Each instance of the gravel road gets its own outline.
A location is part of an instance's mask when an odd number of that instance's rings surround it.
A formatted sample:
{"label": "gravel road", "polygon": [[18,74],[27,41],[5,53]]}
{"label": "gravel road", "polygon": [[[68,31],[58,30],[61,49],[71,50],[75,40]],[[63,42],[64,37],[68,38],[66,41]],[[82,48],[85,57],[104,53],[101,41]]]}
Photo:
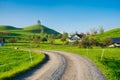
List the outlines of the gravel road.
{"label": "gravel road", "polygon": [[27,71],[27,72],[16,77],[14,80],[108,80],[105,77],[97,67],[90,61],[85,58],[82,57],[82,56],[75,54],[66,52],[58,51],[43,51],[35,50],[38,52],[42,52],[47,55],[47,59],[44,64],[41,65],[43,66],[38,66],[36,70],[36,68],[30,71]]}

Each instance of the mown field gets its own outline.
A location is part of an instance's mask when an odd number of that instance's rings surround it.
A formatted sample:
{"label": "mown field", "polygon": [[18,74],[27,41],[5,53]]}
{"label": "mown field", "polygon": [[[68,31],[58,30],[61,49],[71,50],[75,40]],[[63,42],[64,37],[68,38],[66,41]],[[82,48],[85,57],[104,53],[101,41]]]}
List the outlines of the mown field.
{"label": "mown field", "polygon": [[[9,48],[5,46],[6,47],[0,47],[0,80],[9,80],[9,79],[11,80],[11,78],[25,71],[30,69],[31,68],[44,60],[45,56],[44,54],[37,53],[33,52],[29,53],[28,51],[18,50],[13,49],[15,48]],[[31,53],[31,57],[30,55]]]}

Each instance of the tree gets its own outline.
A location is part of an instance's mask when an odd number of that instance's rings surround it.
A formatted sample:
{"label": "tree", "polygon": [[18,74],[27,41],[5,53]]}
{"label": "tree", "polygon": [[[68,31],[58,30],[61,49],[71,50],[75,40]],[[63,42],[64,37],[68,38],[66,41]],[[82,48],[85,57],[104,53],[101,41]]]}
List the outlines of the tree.
{"label": "tree", "polygon": [[103,45],[107,46],[112,44],[113,42],[111,38],[105,38],[103,41]]}
{"label": "tree", "polygon": [[98,39],[94,38],[89,38],[89,41],[90,45],[94,46],[98,46],[99,44],[99,43]]}
{"label": "tree", "polygon": [[68,33],[64,32],[63,32],[61,40],[63,43],[64,45],[65,43],[65,42],[68,37]]}
{"label": "tree", "polygon": [[42,25],[41,30],[41,34],[44,34],[44,27]]}
{"label": "tree", "polygon": [[47,37],[43,37],[41,40],[42,42],[46,42],[47,41]]}
{"label": "tree", "polygon": [[37,22],[40,26],[41,22],[39,19]]}
{"label": "tree", "polygon": [[90,47],[89,40],[87,37],[83,37],[79,44],[79,47],[84,48]]}
{"label": "tree", "polygon": [[86,34],[87,36],[91,34],[89,33],[88,31]]}
{"label": "tree", "polygon": [[33,38],[34,44],[35,42],[35,47],[39,47],[40,41],[40,36],[38,35],[34,35]]}
{"label": "tree", "polygon": [[77,39],[75,39],[73,43],[74,45],[78,45],[79,44],[79,40]]}
{"label": "tree", "polygon": [[104,33],[104,29],[103,26],[100,26],[99,31],[100,34],[103,34]]}
{"label": "tree", "polygon": [[53,34],[49,34],[51,35],[48,35],[48,39],[51,45],[54,44],[54,38],[55,38]]}
{"label": "tree", "polygon": [[56,39],[58,39],[62,38],[62,35],[60,34],[59,33],[56,37]]}
{"label": "tree", "polygon": [[91,35],[96,35],[97,34],[97,30],[94,28],[92,29],[91,30]]}

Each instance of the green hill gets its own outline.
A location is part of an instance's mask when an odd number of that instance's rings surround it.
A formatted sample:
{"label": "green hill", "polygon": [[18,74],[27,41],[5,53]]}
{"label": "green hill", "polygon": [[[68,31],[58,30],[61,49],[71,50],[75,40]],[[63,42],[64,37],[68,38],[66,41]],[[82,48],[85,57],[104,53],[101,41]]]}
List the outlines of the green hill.
{"label": "green hill", "polygon": [[18,28],[12,26],[4,25],[0,25],[0,31],[3,30],[17,30]]}
{"label": "green hill", "polygon": [[34,33],[40,33],[42,28],[43,28],[44,32],[44,33],[48,34],[52,34],[57,35],[60,33],[56,31],[47,27],[43,25],[37,24],[34,25],[25,27],[24,29],[23,27],[23,30]]}
{"label": "green hill", "polygon": [[7,35],[3,35],[1,33],[0,36],[4,37],[8,37],[19,36],[25,36],[29,35],[40,34],[42,28],[43,30],[44,28],[44,33],[47,34],[52,34],[56,35],[60,34],[60,33],[43,25],[35,24],[36,25],[29,26],[22,28],[18,28],[11,26],[0,25],[0,33],[2,32],[6,33],[7,32],[8,33],[9,31],[10,34],[6,36]]}
{"label": "green hill", "polygon": [[101,40],[103,40],[105,38],[120,38],[120,28],[114,28],[116,29],[109,30],[105,32],[102,34],[98,34],[93,37],[95,37]]}

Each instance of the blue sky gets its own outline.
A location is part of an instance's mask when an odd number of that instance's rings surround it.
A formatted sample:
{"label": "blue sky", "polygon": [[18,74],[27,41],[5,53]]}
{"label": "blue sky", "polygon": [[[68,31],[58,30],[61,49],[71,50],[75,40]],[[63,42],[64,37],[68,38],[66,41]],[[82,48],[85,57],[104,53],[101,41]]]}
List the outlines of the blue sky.
{"label": "blue sky", "polygon": [[72,32],[85,32],[89,31],[94,28],[98,30],[99,26],[103,26],[105,30],[110,30],[108,29],[116,28],[120,27],[120,0],[0,0],[0,25],[10,25],[18,27],[23,27],[31,25],[36,24],[37,20],[40,19],[43,25],[56,30],[60,32],[64,32],[63,31],[71,33]]}

